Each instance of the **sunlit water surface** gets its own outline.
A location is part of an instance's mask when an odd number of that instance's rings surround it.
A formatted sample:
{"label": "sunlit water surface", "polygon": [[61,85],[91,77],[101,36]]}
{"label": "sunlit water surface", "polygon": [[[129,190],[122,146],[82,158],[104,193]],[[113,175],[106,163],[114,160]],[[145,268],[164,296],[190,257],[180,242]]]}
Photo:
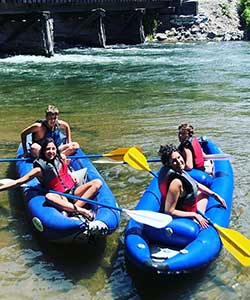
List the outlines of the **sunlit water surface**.
{"label": "sunlit water surface", "polygon": [[[22,129],[44,115],[44,110],[48,104],[54,104],[59,107],[62,119],[67,120],[71,125],[73,137],[87,153],[106,153],[116,148],[124,146],[141,145],[147,157],[155,157],[160,144],[168,142],[177,143],[177,126],[182,122],[189,122],[194,125],[197,135],[205,135],[213,139],[226,153],[230,153],[235,158],[232,162],[235,175],[235,188],[233,209],[230,227],[235,229],[250,237],[249,212],[250,208],[249,179],[250,164],[249,160],[250,90],[249,84],[250,56],[249,43],[240,42],[228,43],[176,44],[149,44],[133,47],[116,46],[105,49],[71,49],[57,54],[52,58],[25,56],[17,56],[0,60],[0,157],[14,157],[20,140],[20,133]],[[89,249],[78,247],[49,246],[36,239],[27,220],[24,206],[17,190],[1,193],[0,217],[0,298],[5,300],[16,299],[50,299],[93,300],[184,299],[248,299],[250,288],[249,282],[250,276],[249,268],[244,268],[224,249],[216,260],[203,272],[190,278],[174,280],[145,278],[144,274],[134,276],[127,268],[124,258],[123,237],[128,218],[123,215],[119,229],[107,238],[106,242]],[[105,164],[96,165],[114,192],[120,206],[133,209],[151,178],[148,173],[137,171],[125,165]],[[15,177],[15,169],[12,164],[0,163],[0,177]],[[157,170],[160,164],[152,164],[150,168]]]}

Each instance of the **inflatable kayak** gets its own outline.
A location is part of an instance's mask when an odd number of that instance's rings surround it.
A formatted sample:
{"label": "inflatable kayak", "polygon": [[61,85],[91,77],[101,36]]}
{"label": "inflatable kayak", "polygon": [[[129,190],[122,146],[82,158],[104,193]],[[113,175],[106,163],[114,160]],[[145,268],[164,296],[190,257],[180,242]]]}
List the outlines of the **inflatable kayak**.
{"label": "inflatable kayak", "polygon": [[[119,224],[120,218],[120,213],[116,210],[110,209],[109,206],[113,207],[117,207],[116,199],[107,184],[88,158],[86,158],[86,154],[80,149],[78,149],[74,156],[71,156],[70,168],[72,172],[77,171],[82,172],[80,171],[87,167],[87,181],[98,178],[103,182],[103,184],[93,203],[89,204],[90,208],[95,212],[95,219],[90,222],[81,216],[74,215],[70,217],[64,215],[58,210],[47,203],[39,182],[36,178],[27,183],[22,189],[23,195],[31,222],[35,230],[42,238],[51,242],[65,243],[78,242],[86,242],[93,241],[93,233],[90,234],[89,227],[91,222],[100,221],[106,226],[97,226],[94,235],[102,238],[116,230]],[[33,164],[31,160],[23,159],[16,162],[17,174],[20,177],[24,175],[33,168]],[[20,145],[17,152],[17,157],[20,158],[23,152],[22,146]],[[100,205],[99,206],[95,205],[97,201]]]}
{"label": "inflatable kayak", "polygon": [[[199,225],[191,219],[185,218],[175,218],[164,228],[159,229],[146,225],[140,224],[131,219],[129,222],[125,232],[125,252],[127,260],[130,264],[140,270],[163,274],[180,274],[189,273],[200,269],[206,266],[218,256],[222,246],[219,234],[213,226],[210,226],[206,229],[201,229]],[[229,160],[214,160],[214,173],[213,177],[199,170],[191,170],[190,175],[200,182],[208,186],[214,191],[224,198],[227,204],[227,209],[224,208],[213,198],[209,196],[207,208],[205,214],[212,222],[224,227],[229,226],[232,205],[233,193],[234,179],[232,167]],[[141,210],[160,211],[161,194],[159,189],[158,178],[154,177],[142,196],[135,209]],[[201,139],[201,146],[206,154],[218,154],[223,152],[210,140]],[[157,174],[159,174],[164,167],[162,167]]]}

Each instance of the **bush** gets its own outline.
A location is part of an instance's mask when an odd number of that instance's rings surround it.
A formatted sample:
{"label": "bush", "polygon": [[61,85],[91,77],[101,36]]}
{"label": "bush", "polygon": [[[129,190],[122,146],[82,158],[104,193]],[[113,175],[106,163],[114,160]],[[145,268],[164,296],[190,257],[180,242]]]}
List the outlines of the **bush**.
{"label": "bush", "polygon": [[246,31],[250,33],[250,0],[241,0],[240,3],[240,15],[242,23],[245,27]]}
{"label": "bush", "polygon": [[245,8],[245,9],[242,14],[242,18],[244,19],[244,22],[247,27],[249,27],[250,23],[250,8]]}
{"label": "bush", "polygon": [[250,0],[240,0],[240,6],[242,10],[243,8],[243,11],[246,7],[250,7]]}

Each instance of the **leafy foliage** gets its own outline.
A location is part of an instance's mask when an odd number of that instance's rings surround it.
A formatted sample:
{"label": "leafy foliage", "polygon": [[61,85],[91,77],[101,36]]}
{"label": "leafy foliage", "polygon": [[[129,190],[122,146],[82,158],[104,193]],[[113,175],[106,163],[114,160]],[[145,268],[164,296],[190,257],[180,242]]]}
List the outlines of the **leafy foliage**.
{"label": "leafy foliage", "polygon": [[243,24],[246,28],[247,32],[250,32],[250,0],[241,0],[240,3],[240,12],[241,10],[240,17],[241,15],[241,20]]}

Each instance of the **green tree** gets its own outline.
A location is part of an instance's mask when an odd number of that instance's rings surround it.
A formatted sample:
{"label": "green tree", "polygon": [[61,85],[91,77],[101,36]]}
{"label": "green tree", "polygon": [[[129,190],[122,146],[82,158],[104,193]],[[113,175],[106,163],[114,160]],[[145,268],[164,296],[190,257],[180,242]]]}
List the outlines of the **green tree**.
{"label": "green tree", "polygon": [[250,0],[241,0],[240,3],[240,15],[243,26],[244,25],[247,32],[250,33]]}

